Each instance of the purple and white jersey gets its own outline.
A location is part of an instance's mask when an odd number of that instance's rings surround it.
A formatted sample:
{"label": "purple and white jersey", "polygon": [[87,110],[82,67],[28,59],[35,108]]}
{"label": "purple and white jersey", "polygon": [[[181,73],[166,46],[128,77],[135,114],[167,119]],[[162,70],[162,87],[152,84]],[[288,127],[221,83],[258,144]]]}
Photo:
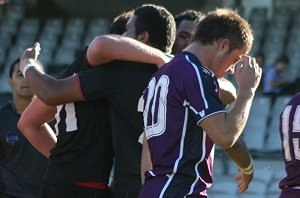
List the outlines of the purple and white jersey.
{"label": "purple and white jersey", "polygon": [[144,113],[144,118],[145,132],[149,147],[151,158],[153,165],[153,169],[145,173],[146,179],[145,183],[140,193],[139,197],[147,198],[154,197],[182,197],[189,195],[199,197],[207,197],[206,190],[211,187],[212,181],[212,171],[214,148],[214,144],[199,125],[200,122],[207,117],[217,113],[225,112],[224,108],[219,98],[219,85],[213,73],[206,68],[202,66],[196,56],[188,52],[183,52],[178,55],[169,63],[157,71],[152,79],[149,83],[144,95],[145,104]]}
{"label": "purple and white jersey", "polygon": [[294,96],[286,106],[281,114],[280,119],[280,135],[282,142],[282,152],[285,162],[285,168],[287,176],[280,181],[279,186],[282,190],[284,187],[298,189],[299,191],[298,197],[300,197],[300,149],[299,145],[300,137],[300,91],[298,94]]}

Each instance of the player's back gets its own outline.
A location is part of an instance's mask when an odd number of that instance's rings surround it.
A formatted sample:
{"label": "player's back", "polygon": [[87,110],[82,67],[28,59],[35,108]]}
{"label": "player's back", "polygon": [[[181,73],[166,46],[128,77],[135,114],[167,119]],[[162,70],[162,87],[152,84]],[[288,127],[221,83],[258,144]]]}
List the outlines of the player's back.
{"label": "player's back", "polygon": [[[146,136],[151,156],[153,166],[153,170],[146,172],[146,181],[145,185],[148,185],[148,189],[157,189],[152,193],[166,193],[162,195],[171,197],[177,195],[198,194],[207,189],[212,181],[211,174],[212,163],[213,143],[198,124],[204,118],[216,110],[224,111],[218,97],[218,88],[216,79],[212,73],[202,66],[198,59],[191,53],[185,52],[178,55],[169,63],[160,69],[157,72],[149,83],[148,88],[144,95],[145,102],[144,121]],[[154,188],[151,183],[159,183],[165,187],[166,192],[161,192],[157,184]],[[144,191],[140,196],[146,196],[149,192]],[[186,187],[179,189],[177,185],[182,185]]]}
{"label": "player's back", "polygon": [[280,188],[298,186],[296,187],[300,187],[300,152],[299,148],[300,132],[300,92],[292,98],[286,106],[283,111],[280,117],[280,136],[282,140],[282,147],[283,145],[282,151],[285,162],[285,167],[287,176],[281,180],[279,184]]}
{"label": "player's back", "polygon": [[[87,101],[70,103],[57,106],[56,119],[57,123],[56,124],[57,142],[55,146],[51,151],[48,170],[45,178],[48,183],[54,183],[93,182],[108,182],[109,173],[111,168],[113,153],[111,138],[111,132],[108,125],[108,114],[107,105],[104,100],[94,100],[92,101]],[[86,48],[69,67],[61,74],[60,78],[65,78],[74,74],[75,73],[89,69],[89,65],[87,63],[85,58],[86,54]]]}

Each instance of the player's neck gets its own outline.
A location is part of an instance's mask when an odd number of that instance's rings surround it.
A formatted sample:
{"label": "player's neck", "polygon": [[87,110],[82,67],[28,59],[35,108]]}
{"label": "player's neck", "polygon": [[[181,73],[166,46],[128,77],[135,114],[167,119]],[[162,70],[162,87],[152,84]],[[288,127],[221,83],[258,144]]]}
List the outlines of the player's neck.
{"label": "player's neck", "polygon": [[211,45],[202,45],[201,43],[197,42],[193,42],[184,50],[194,54],[199,60],[202,65],[210,69],[212,64],[212,58],[210,57],[214,56],[214,53],[212,49]]}

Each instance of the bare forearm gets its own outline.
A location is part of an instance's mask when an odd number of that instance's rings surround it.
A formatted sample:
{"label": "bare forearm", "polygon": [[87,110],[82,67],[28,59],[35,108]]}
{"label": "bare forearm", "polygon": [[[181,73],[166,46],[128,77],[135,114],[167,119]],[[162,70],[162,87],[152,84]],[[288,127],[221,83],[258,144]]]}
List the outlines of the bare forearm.
{"label": "bare forearm", "polygon": [[242,138],[239,138],[231,148],[224,149],[224,150],[227,154],[240,168],[244,168],[248,167],[251,161],[251,157],[249,153],[246,145]]}
{"label": "bare forearm", "polygon": [[232,109],[226,114],[225,118],[227,126],[226,134],[233,138],[233,143],[239,138],[245,126],[248,119],[250,110],[254,96],[254,93],[239,92],[236,100],[234,104]]}
{"label": "bare forearm", "polygon": [[55,146],[56,142],[56,137],[54,133],[51,129],[46,123],[39,128],[28,128],[23,130],[22,132],[23,134],[32,145],[41,153],[48,158],[50,156],[50,152],[53,147]]}
{"label": "bare forearm", "polygon": [[159,65],[165,64],[166,60],[166,56],[159,50],[151,47],[136,40],[129,38],[121,36],[113,35],[104,35],[106,36],[101,36],[94,39],[90,46],[88,50],[87,56],[89,63],[93,66],[100,65],[109,62],[113,60],[123,60],[128,61],[141,62]]}
{"label": "bare forearm", "polygon": [[54,91],[55,83],[56,79],[55,79],[48,75],[44,74],[40,72],[34,68],[30,68],[26,73],[26,79],[28,83],[29,83],[31,88],[37,97],[41,99],[44,103],[50,96],[52,92],[53,94],[55,90]]}

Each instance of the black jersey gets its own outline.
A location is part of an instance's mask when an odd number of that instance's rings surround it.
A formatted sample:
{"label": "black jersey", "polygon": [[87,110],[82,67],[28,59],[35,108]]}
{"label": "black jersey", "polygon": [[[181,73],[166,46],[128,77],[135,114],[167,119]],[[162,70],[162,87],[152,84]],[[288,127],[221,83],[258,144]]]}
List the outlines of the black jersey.
{"label": "black jersey", "polygon": [[137,111],[138,109],[138,102],[142,95],[144,90],[147,86],[148,82],[153,74],[158,69],[153,65],[133,62],[119,61],[113,61],[98,68],[79,73],[80,84],[83,94],[87,100],[92,100],[98,98],[103,98],[107,99],[109,103],[109,107],[115,155],[114,190],[122,192],[138,192],[141,186],[140,167],[142,146],[138,141],[140,135],[143,131],[143,120],[142,113]]}
{"label": "black jersey", "polygon": [[[109,175],[112,163],[113,153],[111,134],[108,123],[108,118],[107,105],[104,100],[92,100],[94,101],[69,103],[57,106],[55,131],[57,136],[57,142],[55,146],[51,151],[48,170],[45,179],[46,183],[54,184],[82,182],[108,182]],[[61,77],[67,77],[72,75],[77,72],[88,69],[89,67],[85,60],[86,50],[84,50],[74,62],[63,73]]]}
{"label": "black jersey", "polygon": [[16,112],[12,103],[9,103],[0,110],[0,182],[3,188],[0,191],[0,195],[2,191],[3,192],[12,196],[18,197],[31,198],[35,198],[39,196],[40,185],[47,166],[48,159],[36,150],[17,128],[17,124],[20,117]]}

